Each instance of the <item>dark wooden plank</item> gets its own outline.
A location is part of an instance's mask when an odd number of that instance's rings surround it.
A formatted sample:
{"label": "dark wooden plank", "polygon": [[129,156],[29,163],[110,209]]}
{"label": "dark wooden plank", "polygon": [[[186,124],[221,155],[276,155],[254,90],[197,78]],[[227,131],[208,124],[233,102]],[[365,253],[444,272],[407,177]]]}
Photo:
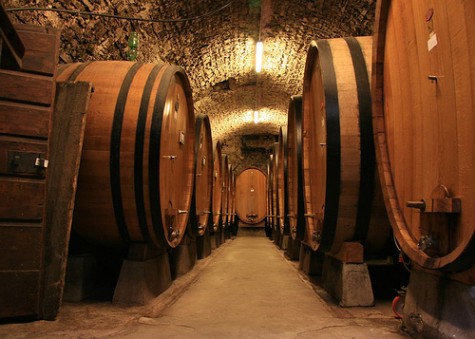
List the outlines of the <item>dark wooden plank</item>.
{"label": "dark wooden plank", "polygon": [[43,216],[45,193],[45,185],[44,181],[36,180],[9,178],[9,177],[0,179],[0,196],[2,197],[0,200],[0,220],[6,221],[19,220],[42,220]]}
{"label": "dark wooden plank", "polygon": [[52,77],[43,76],[17,72],[14,71],[0,70],[0,95],[0,99],[4,99],[47,106],[51,105],[53,99],[54,81]]}
{"label": "dark wooden plank", "polygon": [[41,254],[43,242],[42,235],[42,224],[36,224],[26,225],[25,223],[11,224],[0,223],[0,247],[2,250],[0,257],[0,271],[27,270],[39,270],[41,263]]}
{"label": "dark wooden plank", "polygon": [[44,107],[12,102],[4,101],[0,101],[0,133],[19,136],[35,137],[44,139],[48,138],[49,125],[52,109],[49,107]]}
{"label": "dark wooden plank", "polygon": [[5,11],[1,2],[0,3],[0,39],[2,39],[4,44],[10,53],[12,60],[9,61],[18,67],[21,67],[21,60],[25,52],[25,48],[18,34]]}
{"label": "dark wooden plank", "polygon": [[35,316],[38,314],[39,298],[38,288],[39,280],[39,271],[6,271],[0,271],[0,302],[2,306],[0,308],[0,318],[18,317],[25,316]]}
{"label": "dark wooden plank", "polygon": [[48,184],[46,200],[45,225],[45,245],[44,288],[43,299],[41,304],[42,318],[52,320],[56,317],[62,300],[65,281],[68,249],[75,197],[77,178],[81,156],[88,103],[93,83],[83,82],[67,82],[65,83],[57,83],[55,105],[55,111],[53,117],[50,160],[51,166],[48,173]]}
{"label": "dark wooden plank", "polygon": [[55,74],[58,62],[59,50],[59,34],[56,30],[49,33],[43,31],[21,30],[23,25],[16,27],[19,35],[25,47],[25,52],[22,59],[22,64],[20,70],[27,72],[31,72],[51,75]]}
{"label": "dark wooden plank", "polygon": [[1,136],[0,134],[0,174],[5,174],[23,176],[30,176],[42,178],[45,176],[45,169],[35,165],[36,158],[46,159],[47,147],[46,141],[39,141]]}
{"label": "dark wooden plank", "polygon": [[13,24],[13,26],[18,33],[20,34],[20,31],[39,32],[40,33],[48,33],[48,28],[32,24]]}

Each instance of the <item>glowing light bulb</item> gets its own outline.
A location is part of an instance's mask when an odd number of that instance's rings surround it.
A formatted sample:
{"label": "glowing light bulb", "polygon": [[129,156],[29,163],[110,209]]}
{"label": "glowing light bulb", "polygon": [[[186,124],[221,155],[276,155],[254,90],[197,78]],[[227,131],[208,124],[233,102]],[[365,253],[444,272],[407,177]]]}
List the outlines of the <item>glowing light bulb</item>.
{"label": "glowing light bulb", "polygon": [[258,111],[254,111],[254,122],[256,125],[259,121],[259,113]]}

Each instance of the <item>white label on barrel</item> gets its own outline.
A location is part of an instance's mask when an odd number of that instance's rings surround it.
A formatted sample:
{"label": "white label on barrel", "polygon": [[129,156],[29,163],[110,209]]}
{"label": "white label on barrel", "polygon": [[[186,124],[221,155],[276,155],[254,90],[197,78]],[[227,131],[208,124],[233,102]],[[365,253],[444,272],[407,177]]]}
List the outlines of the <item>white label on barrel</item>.
{"label": "white label on barrel", "polygon": [[179,143],[183,145],[185,144],[185,133],[182,131],[180,131],[179,138]]}
{"label": "white label on barrel", "polygon": [[431,33],[430,37],[428,41],[428,51],[431,51],[436,45],[437,47],[437,37],[435,33]]}

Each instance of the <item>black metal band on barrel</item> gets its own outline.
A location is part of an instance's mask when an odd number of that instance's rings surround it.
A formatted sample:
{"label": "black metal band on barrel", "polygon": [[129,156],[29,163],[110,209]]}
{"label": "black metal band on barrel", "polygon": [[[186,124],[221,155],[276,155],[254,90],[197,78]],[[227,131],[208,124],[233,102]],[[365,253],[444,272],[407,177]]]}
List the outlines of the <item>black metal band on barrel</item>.
{"label": "black metal band on barrel", "polygon": [[[204,121],[207,116],[202,114],[197,116],[195,124],[195,133],[194,154],[194,158],[193,173],[197,174],[198,164],[198,155],[200,146],[200,142],[201,132],[204,127]],[[193,187],[193,191],[191,201],[190,210],[191,212],[189,218],[190,222],[189,223],[191,227],[191,232],[192,236],[197,236],[199,232],[198,231],[197,201],[196,192],[197,186],[196,182]]]}
{"label": "black metal band on barrel", "polygon": [[166,248],[169,245],[163,228],[160,195],[160,190],[161,190],[159,177],[160,171],[160,158],[161,136],[163,118],[168,90],[171,84],[171,82],[177,70],[177,68],[173,66],[168,66],[161,78],[161,80],[157,91],[150,130],[149,161],[149,196],[152,221],[152,225],[160,245]]}
{"label": "black metal band on barrel", "polygon": [[145,242],[150,243],[150,236],[148,228],[145,209],[143,170],[145,133],[147,116],[152,90],[159,72],[163,65],[161,64],[153,67],[148,77],[143,91],[136,128],[134,170],[134,187],[137,215],[140,229]]}
{"label": "black metal band on barrel", "polygon": [[292,101],[294,108],[294,114],[296,142],[297,168],[297,183],[298,181],[297,190],[297,228],[296,239],[301,241],[304,240],[305,232],[305,219],[304,214],[305,214],[304,191],[303,163],[302,135],[302,116],[303,112],[302,105],[302,96],[293,96]]}
{"label": "black metal band on barrel", "polygon": [[322,239],[320,245],[320,249],[324,251],[329,250],[333,243],[336,231],[336,227],[338,215],[341,175],[341,151],[340,128],[340,116],[337,81],[336,77],[331,48],[329,42],[321,39],[318,43],[319,56],[322,70],[326,111],[327,149],[326,165],[327,169],[325,204],[325,208],[323,224]]}
{"label": "black metal band on barrel", "polygon": [[[197,174],[197,171],[199,164],[200,166],[198,156],[200,148],[201,135],[203,131],[210,131],[210,125],[208,116],[204,114],[200,114],[196,117],[195,128],[194,160],[193,173]],[[197,190],[198,184],[194,183],[190,210],[192,211],[189,217],[193,235],[199,235],[198,224],[198,215],[199,211],[197,209]],[[209,215],[205,215],[206,221],[205,225],[208,226],[209,219],[210,219]],[[211,178],[208,177],[207,180],[213,180],[211,174]],[[211,209],[211,198],[209,208]],[[206,180],[203,176],[201,180]],[[204,144],[203,147],[207,147]],[[207,166],[210,166],[209,162]],[[194,179],[197,180],[197,178]]]}
{"label": "black metal band on barrel", "polygon": [[120,165],[120,149],[122,130],[125,108],[130,87],[135,75],[142,64],[136,62],[128,71],[122,83],[115,107],[110,143],[110,179],[113,207],[118,229],[122,239],[126,242],[130,241],[130,236],[128,232],[123,209],[121,188]]}
{"label": "black metal band on barrel", "polygon": [[[90,61],[78,65],[75,69],[70,75],[66,81],[70,81],[72,82],[76,81],[76,80],[79,75],[91,62]],[[67,68],[61,68],[61,70],[60,72],[62,72],[57,75],[58,76]]]}
{"label": "black metal band on barrel", "polygon": [[369,228],[374,192],[375,168],[376,165],[372,123],[372,103],[369,77],[365,60],[361,47],[357,39],[353,38],[344,38],[348,45],[354,68],[357,91],[359,110],[360,144],[360,181],[358,205],[355,227],[355,240],[360,240],[364,246],[366,240]]}
{"label": "black metal band on barrel", "polygon": [[221,156],[222,180],[221,210],[222,215],[221,218],[221,228],[225,228],[228,222],[227,212],[228,208],[228,199],[227,190],[229,183],[228,184],[229,177],[228,158],[226,154],[222,154]]}
{"label": "black metal band on barrel", "polygon": [[283,217],[283,235],[290,235],[290,227],[288,214],[288,186],[287,181],[288,177],[287,152],[287,142],[288,144],[287,135],[287,129],[282,127],[281,132],[282,130],[283,153],[283,158],[284,182],[283,193],[284,191],[284,211],[280,212]]}
{"label": "black metal band on barrel", "polygon": [[[212,158],[213,166],[213,179],[212,202],[212,207],[213,217],[209,219],[209,228],[210,234],[214,234],[214,226],[220,225],[221,221],[221,195],[218,200],[215,194],[215,189],[216,185],[220,185],[219,181],[218,179],[222,177],[222,173],[221,162],[216,160],[217,156],[219,158],[221,154],[221,150],[222,146],[219,139],[213,147],[213,160]],[[214,169],[215,163],[219,169],[217,173],[215,178],[214,174],[215,168]],[[219,177],[217,176],[219,172]],[[220,193],[220,190],[217,192]]]}

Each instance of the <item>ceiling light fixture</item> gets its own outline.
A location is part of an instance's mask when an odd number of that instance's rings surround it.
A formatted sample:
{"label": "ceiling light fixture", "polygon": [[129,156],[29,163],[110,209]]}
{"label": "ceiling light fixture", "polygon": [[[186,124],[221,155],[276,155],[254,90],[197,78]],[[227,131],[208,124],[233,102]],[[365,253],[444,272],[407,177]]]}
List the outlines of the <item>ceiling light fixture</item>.
{"label": "ceiling light fixture", "polygon": [[260,119],[259,118],[259,113],[258,111],[254,111],[254,122],[255,124],[259,123]]}

